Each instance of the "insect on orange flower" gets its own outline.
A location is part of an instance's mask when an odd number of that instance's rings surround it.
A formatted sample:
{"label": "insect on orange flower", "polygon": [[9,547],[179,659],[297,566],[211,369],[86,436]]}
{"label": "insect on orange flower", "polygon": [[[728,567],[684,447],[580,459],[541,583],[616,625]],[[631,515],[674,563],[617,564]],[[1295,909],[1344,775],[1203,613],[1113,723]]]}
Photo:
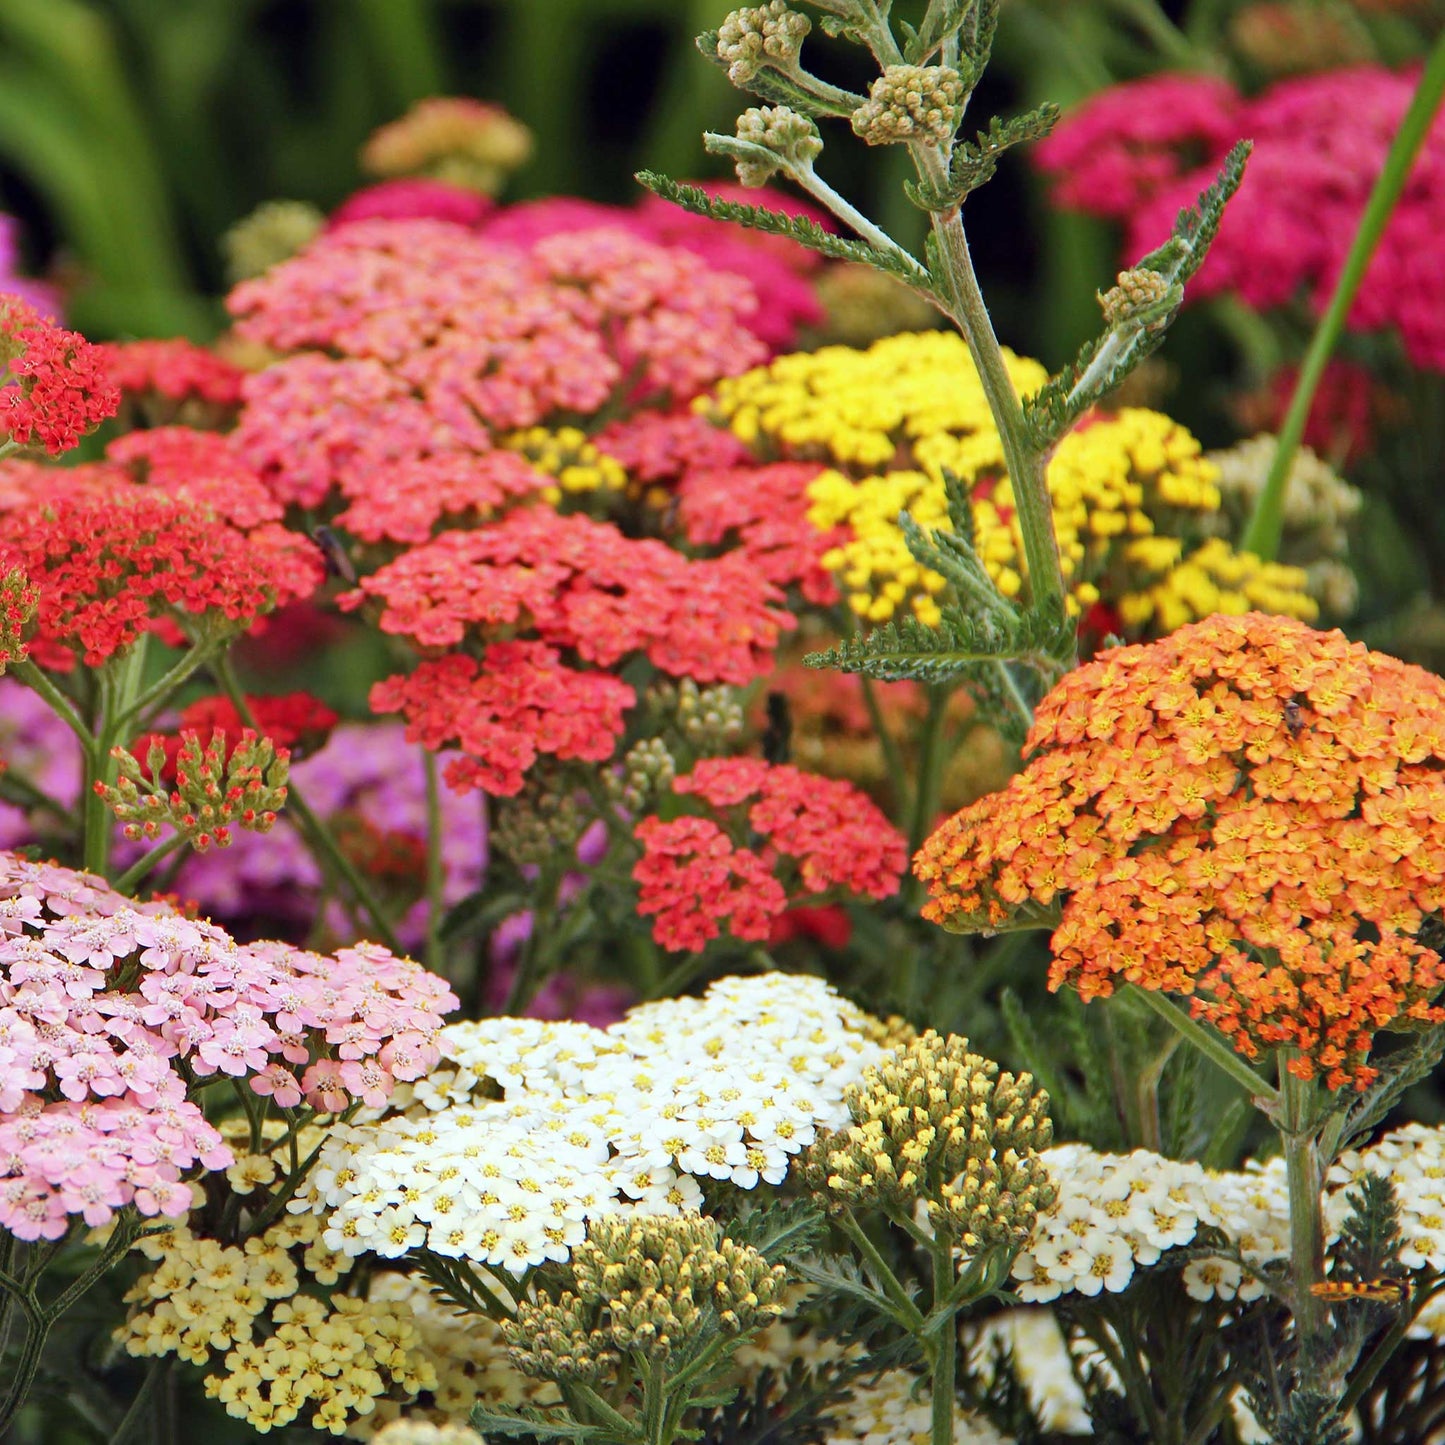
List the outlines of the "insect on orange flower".
{"label": "insect on orange flower", "polygon": [[1399,1305],[1409,1296],[1409,1285],[1406,1280],[1383,1277],[1369,1281],[1325,1281],[1311,1286],[1310,1292],[1314,1297],[1333,1303],[1362,1300]]}

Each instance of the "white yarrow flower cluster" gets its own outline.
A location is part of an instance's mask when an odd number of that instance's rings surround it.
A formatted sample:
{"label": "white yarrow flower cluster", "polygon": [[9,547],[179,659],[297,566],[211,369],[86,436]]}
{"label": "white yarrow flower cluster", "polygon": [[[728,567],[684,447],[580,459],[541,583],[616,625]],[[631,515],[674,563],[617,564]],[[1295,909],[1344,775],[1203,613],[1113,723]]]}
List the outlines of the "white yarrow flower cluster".
{"label": "white yarrow flower cluster", "polygon": [[727,1180],[746,1188],[782,1181],[791,1159],[822,1128],[835,1128],[848,1119],[842,1093],[884,1051],[867,1036],[868,1017],[815,978],[773,974],[722,980],[703,997],[642,1005],[609,1030],[524,1019],[493,1019],[449,1026],[438,1039],[444,1058],[403,1100],[407,1112],[334,1130],[293,1210],[325,1214],[327,1246],[344,1253],[398,1257],[420,1247],[519,1275],[548,1260],[565,1261],[593,1218],[630,1207],[671,1214],[700,1209],[702,1179]]}
{"label": "white yarrow flower cluster", "polygon": [[[834,1423],[826,1438],[826,1445],[927,1445],[931,1438],[931,1397],[926,1380],[906,1369],[894,1369],[855,1389],[830,1412]],[[1011,1437],[1003,1435],[986,1419],[954,1405],[952,1438],[956,1445],[1015,1445]]]}
{"label": "white yarrow flower cluster", "polygon": [[1041,1154],[1059,1188],[1059,1199],[1049,1214],[1040,1217],[1033,1239],[1012,1266],[1017,1295],[1025,1303],[1044,1303],[1070,1291],[1093,1296],[1124,1291],[1137,1268],[1156,1264],[1166,1251],[1194,1243],[1201,1227],[1220,1231],[1234,1244],[1244,1262],[1218,1256],[1190,1261],[1181,1274],[1186,1291],[1195,1299],[1254,1300],[1265,1292],[1253,1269],[1287,1254],[1289,1217],[1282,1160],[1236,1173],[1212,1173],[1192,1162],[1172,1160],[1142,1149],[1125,1156],[1100,1153],[1082,1144],[1065,1144]]}

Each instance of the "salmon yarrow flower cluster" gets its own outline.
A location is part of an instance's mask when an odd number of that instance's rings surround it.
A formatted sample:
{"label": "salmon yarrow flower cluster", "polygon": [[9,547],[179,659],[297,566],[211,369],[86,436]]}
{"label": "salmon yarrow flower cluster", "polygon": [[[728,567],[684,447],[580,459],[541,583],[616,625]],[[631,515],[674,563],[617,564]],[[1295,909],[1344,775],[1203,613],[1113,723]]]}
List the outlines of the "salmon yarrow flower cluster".
{"label": "salmon yarrow flower cluster", "polygon": [[1113,650],[1067,676],[1041,704],[1025,745],[1025,767],[1006,788],[955,815],[927,840],[914,863],[932,896],[924,914],[954,931],[997,928],[1025,918],[1054,924],[1051,987],[1070,985],[1086,999],[1109,994],[1122,982],[1182,995],[1248,1059],[1283,1049],[1295,1076],[1363,1089],[1377,1072],[1367,1061],[1376,1032],[1445,1021],[1435,998],[1445,980],[1445,959],[1421,937],[1425,923],[1445,910],[1445,683],[1429,673],[1297,622],[1255,614],[1195,623],[1158,642]]}
{"label": "salmon yarrow flower cluster", "polygon": [[635,827],[643,851],[633,875],[640,885],[639,914],[655,916],[653,930],[656,940],[671,949],[700,949],[725,927],[735,939],[766,939],[792,899],[837,892],[879,899],[896,892],[906,859],[906,842],[876,805],[851,784],[758,759],[735,757],[701,760],[691,772],[671,780],[672,792],[708,803],[713,816],[645,817]]}
{"label": "salmon yarrow flower cluster", "polygon": [[[950,529],[945,471],[959,479],[971,496],[977,553],[1000,592],[1017,599],[1028,590],[1022,535],[1002,449],[976,370],[960,337],[942,332],[889,338],[863,351],[831,346],[809,356],[793,356],[721,383],[703,407],[763,454],[831,463],[808,483],[803,494],[807,522],[834,539],[822,555],[854,613],[876,623],[909,611],[926,626],[939,623],[945,579],[915,559],[897,519],[905,511],[924,532]],[[1265,610],[1312,620],[1318,613],[1298,569],[1267,563],[1206,535],[1221,503],[1217,471],[1188,430],[1155,411],[1129,409],[1091,418],[1057,443],[1046,476],[1070,609],[1078,615],[1104,600],[1126,633],[1163,632],[1212,613]],[[1005,354],[1005,361],[1021,394],[1037,389],[1045,377],[1037,363]]]}
{"label": "salmon yarrow flower cluster", "polygon": [[214,1079],[237,1080],[257,1099],[339,1113],[357,1100],[382,1105],[399,1080],[419,1078],[434,1060],[442,1013],[457,1002],[441,980],[369,943],[325,957],[271,941],[239,945],[215,925],[185,918],[162,902],[135,905],[94,876],[0,853],[0,1226],[24,1240],[64,1237],[74,1215],[97,1227],[130,1205],[143,1215],[179,1216],[191,1206],[186,1175],[231,1164],[233,1153],[204,1115],[196,1093]]}
{"label": "salmon yarrow flower cluster", "polygon": [[349,1256],[397,1258],[419,1249],[518,1277],[548,1261],[564,1262],[586,1235],[588,1220],[613,1215],[695,1213],[709,1179],[750,1188],[782,1182],[793,1159],[819,1131],[847,1122],[844,1091],[882,1051],[871,1035],[878,1025],[817,978],[770,974],[721,980],[703,997],[665,1000],[635,1008],[606,1031],[581,1024],[502,1018],[452,1025],[439,1039],[443,1058],[413,1086],[404,1113],[332,1130],[310,1177],[289,1208],[323,1216],[325,1243]]}

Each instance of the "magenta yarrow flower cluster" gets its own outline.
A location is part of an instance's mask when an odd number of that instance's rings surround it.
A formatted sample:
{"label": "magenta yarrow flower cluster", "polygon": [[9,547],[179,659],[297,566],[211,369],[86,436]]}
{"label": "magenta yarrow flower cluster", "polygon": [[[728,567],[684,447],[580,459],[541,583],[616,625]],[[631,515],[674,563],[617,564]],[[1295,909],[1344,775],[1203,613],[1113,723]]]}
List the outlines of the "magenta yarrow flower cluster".
{"label": "magenta yarrow flower cluster", "polygon": [[61,1238],[78,1215],[89,1226],[105,1225],[126,1205],[146,1216],[181,1216],[192,1206],[187,1174],[229,1166],[232,1154],[203,1113],[195,1094],[214,1080],[234,1079],[283,1110],[305,1103],[322,1113],[384,1104],[396,1082],[419,1079],[439,1057],[435,1041],[444,1013],[458,1003],[441,979],[373,944],[360,944],[325,957],[273,941],[239,945],[215,925],[187,918],[162,902],[135,904],[90,875],[0,852],[0,1226],[24,1240]]}

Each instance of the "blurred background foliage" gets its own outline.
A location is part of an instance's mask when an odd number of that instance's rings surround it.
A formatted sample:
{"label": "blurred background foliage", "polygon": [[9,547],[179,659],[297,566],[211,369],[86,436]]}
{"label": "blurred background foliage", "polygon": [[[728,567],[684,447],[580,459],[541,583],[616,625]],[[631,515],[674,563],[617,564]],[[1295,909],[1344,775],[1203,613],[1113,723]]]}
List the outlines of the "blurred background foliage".
{"label": "blurred background foliage", "polygon": [[[730,129],[737,101],[722,75],[698,59],[692,36],[721,19],[728,0],[0,0],[0,206],[24,217],[38,256],[72,273],[71,321],[98,336],[186,333],[203,340],[220,324],[218,237],[259,202],[280,196],[332,206],[357,185],[356,149],[370,131],[425,95],[452,92],[500,102],[532,128],[538,141],[535,159],[515,182],[512,199],[560,193],[618,202],[636,194],[631,175],[642,165],[689,177],[718,173],[698,140],[704,128]],[[1231,6],[1212,0],[1157,8],[1151,0],[1010,0],[993,69],[975,105],[981,118],[1047,97],[1068,104],[1110,82],[1168,65],[1200,65],[1227,25]],[[970,205],[972,228],[1004,333],[1017,345],[1057,363],[1094,327],[1094,288],[1110,278],[1114,241],[1095,223],[1044,211],[1021,165]],[[837,178],[902,240],[921,234],[922,218],[904,199],[889,157],[850,155],[843,144],[827,157]],[[851,54],[818,35],[809,54],[846,81]]]}
{"label": "blurred background foliage", "polygon": [[[692,37],[721,20],[731,0],[0,0],[0,208],[22,218],[32,263],[64,284],[69,322],[97,338],[184,334],[206,341],[223,326],[221,236],[262,201],[285,197],[331,208],[363,182],[356,152],[370,132],[428,94],[468,95],[502,104],[535,133],[534,159],[513,179],[507,200],[562,194],[626,203],[641,194],[631,177],[641,166],[695,179],[724,173],[700,145],[704,129],[730,130],[740,102],[722,74],[696,54]],[[1243,18],[1263,0],[1006,0],[994,62],[971,108],[979,125],[1050,98],[1066,107],[1114,82],[1170,69],[1217,70],[1251,89],[1268,78],[1241,39]],[[1120,259],[1117,234],[1100,221],[1045,206],[1041,179],[1014,153],[994,183],[969,200],[969,232],[999,333],[1013,348],[1059,366],[1097,326],[1096,290],[1109,285]],[[1304,344],[1235,303],[1188,309],[1168,345],[1169,409],[1209,445],[1228,444],[1241,430],[1229,402]],[[1418,55],[1445,12],[1445,0],[1282,0],[1281,5],[1345,28],[1357,57],[1398,64]],[[867,150],[843,137],[822,160],[827,177],[906,244],[920,241],[925,219],[902,195],[904,154]],[[1391,615],[1424,584],[1423,568],[1383,520],[1377,546],[1390,587],[1377,615]],[[828,78],[859,88],[856,54],[814,31],[809,63]],[[1439,377],[1413,377],[1417,419],[1445,416]],[[1416,432],[1410,473],[1430,469],[1445,441]],[[921,10],[926,0],[896,0],[895,14]]]}

